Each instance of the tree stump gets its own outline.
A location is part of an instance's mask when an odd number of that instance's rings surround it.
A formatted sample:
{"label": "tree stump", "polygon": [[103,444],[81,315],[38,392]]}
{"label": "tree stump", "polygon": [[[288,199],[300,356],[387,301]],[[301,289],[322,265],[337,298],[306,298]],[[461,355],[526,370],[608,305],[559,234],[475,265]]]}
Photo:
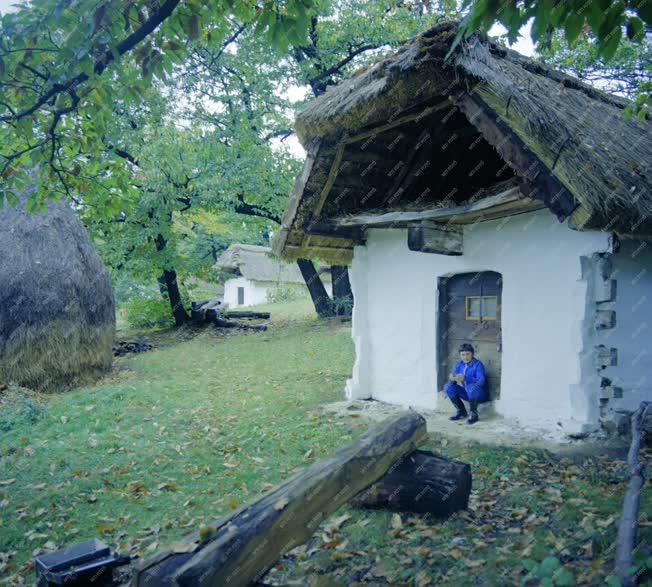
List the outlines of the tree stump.
{"label": "tree stump", "polygon": [[407,511],[419,513],[431,513],[439,518],[467,508],[472,482],[470,466],[460,461],[444,458],[429,451],[417,450],[398,460],[384,476],[353,498],[351,504],[357,507],[380,508],[396,511]]}

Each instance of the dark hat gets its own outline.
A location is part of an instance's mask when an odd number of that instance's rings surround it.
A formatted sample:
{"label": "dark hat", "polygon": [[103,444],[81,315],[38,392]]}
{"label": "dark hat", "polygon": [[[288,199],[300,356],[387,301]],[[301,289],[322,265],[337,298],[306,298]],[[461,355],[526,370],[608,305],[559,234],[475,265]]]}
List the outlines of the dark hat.
{"label": "dark hat", "polygon": [[472,353],[474,353],[474,348],[471,344],[467,343],[462,343],[464,344],[461,344],[458,350],[458,352],[463,352],[468,351]]}

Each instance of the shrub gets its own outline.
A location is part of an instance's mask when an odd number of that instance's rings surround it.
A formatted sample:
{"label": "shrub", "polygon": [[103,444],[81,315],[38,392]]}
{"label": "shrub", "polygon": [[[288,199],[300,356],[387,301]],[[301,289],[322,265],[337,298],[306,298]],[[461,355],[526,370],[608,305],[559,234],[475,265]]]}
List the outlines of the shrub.
{"label": "shrub", "polygon": [[297,284],[277,283],[275,287],[268,289],[267,296],[268,303],[275,303],[293,301],[305,298],[309,295],[306,286],[302,284]]}
{"label": "shrub", "polygon": [[124,305],[125,314],[125,318],[131,327],[138,328],[153,328],[173,326],[174,322],[172,317],[169,303],[161,298],[132,298]]}

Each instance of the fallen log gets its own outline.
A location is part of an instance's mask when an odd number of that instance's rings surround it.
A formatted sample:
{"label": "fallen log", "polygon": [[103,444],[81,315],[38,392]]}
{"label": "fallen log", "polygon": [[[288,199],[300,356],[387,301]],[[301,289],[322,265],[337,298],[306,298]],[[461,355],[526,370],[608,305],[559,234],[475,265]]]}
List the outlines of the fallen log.
{"label": "fallen log", "polygon": [[263,331],[267,330],[267,324],[261,324],[253,325],[245,323],[235,322],[223,319],[218,317],[215,317],[211,320],[213,324],[219,327],[226,328],[238,328],[248,330]]}
{"label": "fallen log", "polygon": [[460,461],[444,458],[429,451],[416,450],[399,461],[381,478],[351,500],[351,504],[357,507],[380,508],[398,511],[407,511],[421,513],[431,513],[438,517],[447,516],[456,511],[467,508],[472,482],[470,466]]}
{"label": "fallen log", "polygon": [[351,443],[330,456],[306,468],[249,504],[243,506],[229,515],[211,524],[212,538],[202,545],[198,533],[183,540],[187,547],[177,549],[185,552],[165,551],[142,565],[135,575],[134,584],[139,586],[152,585],[200,586],[247,585],[261,578],[283,553],[307,541],[321,522],[360,491],[379,479],[395,462],[411,452],[428,438],[424,417],[411,410],[388,418],[362,434]]}
{"label": "fallen log", "polygon": [[638,528],[640,495],[645,482],[644,470],[643,465],[638,459],[638,455],[641,444],[646,433],[644,426],[646,412],[652,409],[652,402],[643,401],[632,415],[631,420],[631,428],[632,438],[627,459],[630,474],[630,478],[623,502],[623,508],[619,523],[616,545],[615,571],[623,587],[635,586],[637,582],[636,575],[631,573],[634,552]]}
{"label": "fallen log", "polygon": [[251,319],[269,319],[271,315],[269,312],[240,311],[232,311],[228,310],[225,314],[227,318],[235,318],[242,319],[246,318]]}

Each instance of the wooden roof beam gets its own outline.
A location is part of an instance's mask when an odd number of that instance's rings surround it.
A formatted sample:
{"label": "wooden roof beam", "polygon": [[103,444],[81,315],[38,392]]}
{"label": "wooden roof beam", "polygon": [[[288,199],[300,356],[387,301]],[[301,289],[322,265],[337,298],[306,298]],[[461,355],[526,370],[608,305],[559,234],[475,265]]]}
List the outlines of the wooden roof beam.
{"label": "wooden roof beam", "polygon": [[430,253],[459,256],[463,254],[463,234],[461,225],[454,226],[444,223],[425,220],[417,222],[408,223],[408,250]]}
{"label": "wooden roof beam", "polygon": [[519,176],[523,177],[532,189],[528,196],[543,201],[548,208],[555,214],[560,222],[564,221],[575,209],[578,205],[573,196],[553,174],[511,129],[505,122],[501,119],[477,96],[464,92],[455,102],[468,119],[480,132],[487,142],[493,146],[503,159],[507,163],[514,169]]}
{"label": "wooden roof beam", "polygon": [[474,217],[507,208],[511,211],[517,205],[534,209],[536,205],[531,199],[522,197],[519,186],[514,186],[501,193],[483,198],[473,203],[465,205],[445,208],[443,207],[418,211],[396,211],[379,214],[368,213],[342,217],[321,221],[322,229],[328,226],[341,228],[348,227],[380,228],[385,227],[402,227],[411,222],[416,222],[426,220],[445,220],[455,217],[459,219],[466,217]]}

